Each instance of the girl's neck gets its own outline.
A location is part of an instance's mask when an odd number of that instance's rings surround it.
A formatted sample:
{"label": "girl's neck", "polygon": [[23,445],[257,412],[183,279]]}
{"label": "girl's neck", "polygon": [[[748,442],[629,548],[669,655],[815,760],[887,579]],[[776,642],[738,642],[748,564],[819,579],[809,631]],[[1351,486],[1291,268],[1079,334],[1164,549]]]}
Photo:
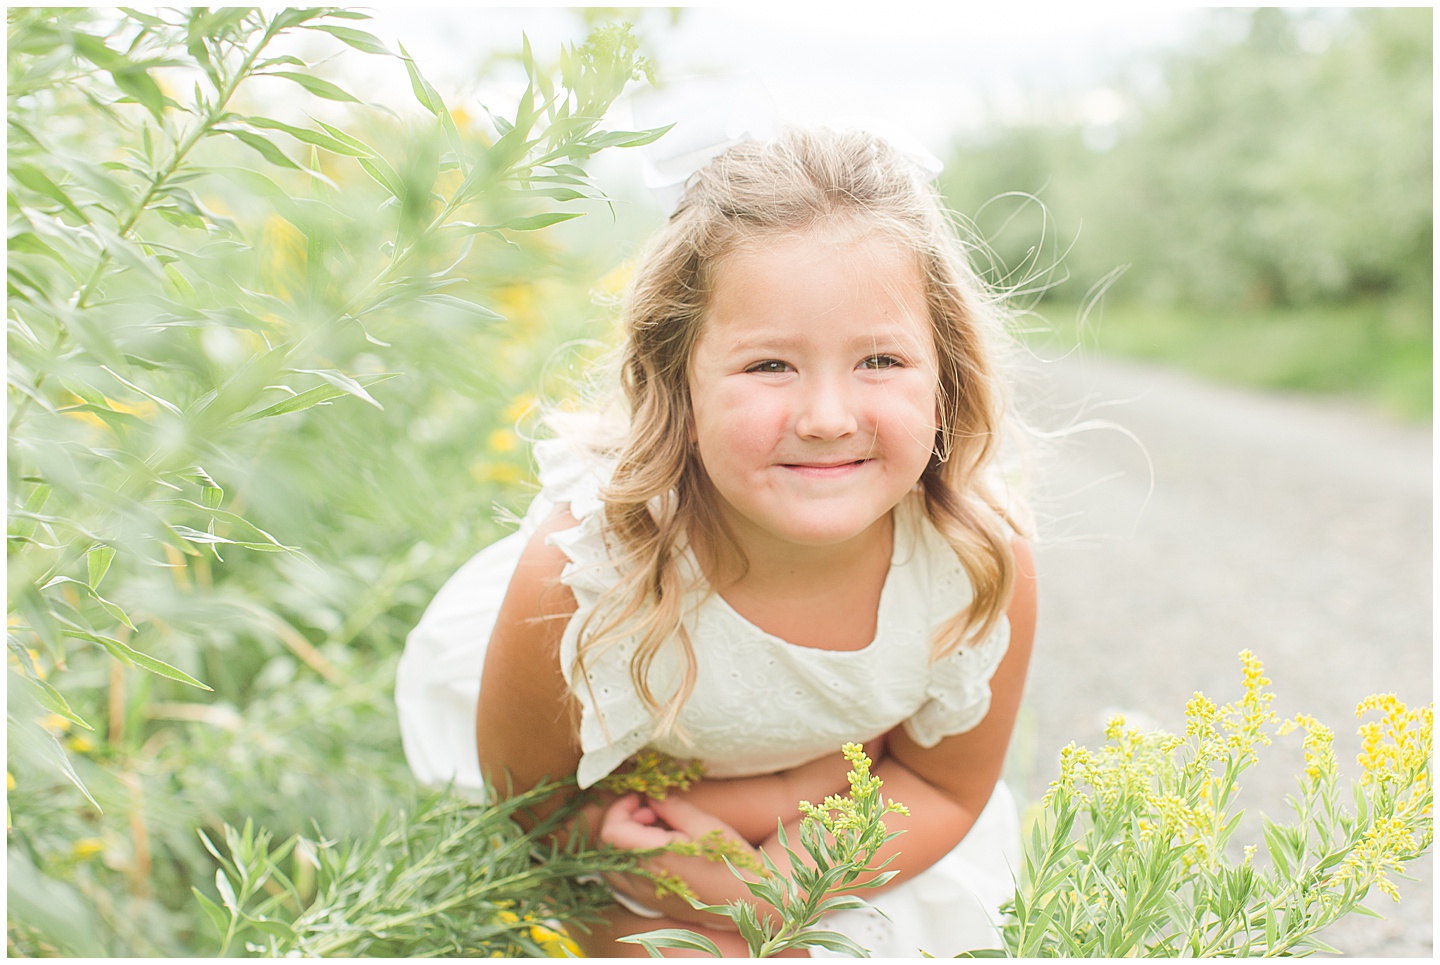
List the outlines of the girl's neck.
{"label": "girl's neck", "polygon": [[876,637],[880,599],[888,576],[893,549],[895,521],[893,511],[857,537],[839,546],[809,547],[752,545],[742,546],[750,564],[742,570],[736,567],[712,569],[702,562],[715,592],[739,615],[758,628],[793,645],[822,650],[853,651],[867,647]]}
{"label": "girl's neck", "polygon": [[701,567],[712,587],[723,595],[750,587],[762,587],[776,594],[803,592],[815,586],[832,586],[878,574],[881,581],[888,570],[893,548],[895,522],[893,510],[862,533],[844,543],[821,546],[805,546],[767,538],[764,534],[731,532],[735,547],[713,547],[704,538],[694,541]]}

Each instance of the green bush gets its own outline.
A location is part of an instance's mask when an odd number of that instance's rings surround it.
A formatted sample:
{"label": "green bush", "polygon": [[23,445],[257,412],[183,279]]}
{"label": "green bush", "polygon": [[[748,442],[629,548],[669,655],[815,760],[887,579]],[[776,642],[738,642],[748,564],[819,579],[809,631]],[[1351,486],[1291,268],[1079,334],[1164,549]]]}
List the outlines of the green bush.
{"label": "green bush", "polygon": [[[624,86],[647,68],[627,27],[606,26],[545,64],[526,45],[513,56],[530,81],[518,104],[492,107],[495,135],[445,105],[413,60],[358,27],[364,15],[341,10],[224,8],[168,12],[13,9],[8,12],[9,784],[10,951],[20,954],[186,955],[219,947],[190,890],[218,901],[215,860],[201,841],[252,821],[275,835],[361,833],[414,795],[399,749],[389,691],[402,638],[442,579],[499,532],[495,507],[522,497],[529,462],[516,430],[555,346],[596,313],[571,257],[543,228],[603,206],[583,164],[600,149],[643,144],[661,133],[604,131],[600,118]],[[337,57],[408,75],[418,107],[361,104],[320,61]]]}

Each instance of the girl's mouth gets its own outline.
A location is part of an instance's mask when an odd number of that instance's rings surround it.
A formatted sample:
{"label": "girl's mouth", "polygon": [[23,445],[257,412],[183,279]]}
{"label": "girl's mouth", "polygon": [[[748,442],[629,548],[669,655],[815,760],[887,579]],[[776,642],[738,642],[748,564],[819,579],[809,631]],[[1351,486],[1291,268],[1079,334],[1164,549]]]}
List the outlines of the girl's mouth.
{"label": "girl's mouth", "polygon": [[833,462],[793,463],[781,464],[782,468],[805,475],[823,478],[841,476],[866,464],[869,459],[860,459],[847,461]]}

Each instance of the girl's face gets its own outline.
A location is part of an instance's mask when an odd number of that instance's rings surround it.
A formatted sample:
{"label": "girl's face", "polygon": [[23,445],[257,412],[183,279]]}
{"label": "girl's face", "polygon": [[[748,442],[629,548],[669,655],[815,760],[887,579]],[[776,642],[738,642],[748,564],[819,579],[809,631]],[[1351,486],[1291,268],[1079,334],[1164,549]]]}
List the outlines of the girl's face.
{"label": "girl's face", "polygon": [[821,231],[785,235],[738,249],[720,261],[713,278],[713,295],[691,361],[689,380],[693,414],[691,437],[718,498],[718,510],[745,550],[833,546],[875,535],[892,509],[916,484],[932,455],[937,425],[937,360],[920,267],[914,254],[885,238]]}

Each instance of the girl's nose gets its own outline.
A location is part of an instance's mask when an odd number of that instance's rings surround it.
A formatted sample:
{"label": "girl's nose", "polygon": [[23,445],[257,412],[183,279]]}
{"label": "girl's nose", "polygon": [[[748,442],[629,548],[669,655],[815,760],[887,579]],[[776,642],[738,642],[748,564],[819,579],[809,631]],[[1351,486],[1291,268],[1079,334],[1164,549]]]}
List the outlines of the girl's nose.
{"label": "girl's nose", "polygon": [[805,387],[801,397],[796,422],[796,433],[804,438],[823,439],[840,439],[857,431],[858,425],[853,408],[844,387],[828,379],[818,379]]}

